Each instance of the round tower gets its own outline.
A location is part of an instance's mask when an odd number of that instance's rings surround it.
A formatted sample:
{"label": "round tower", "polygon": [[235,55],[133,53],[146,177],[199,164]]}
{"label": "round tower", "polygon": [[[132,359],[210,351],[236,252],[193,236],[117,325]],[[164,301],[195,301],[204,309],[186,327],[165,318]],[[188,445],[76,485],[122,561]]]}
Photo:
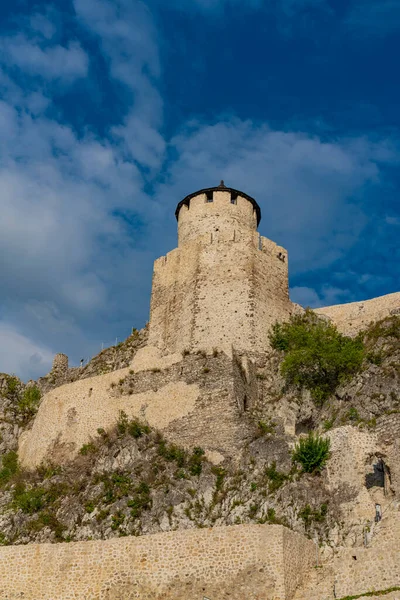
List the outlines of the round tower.
{"label": "round tower", "polygon": [[198,237],[207,236],[216,233],[215,237],[225,236],[233,231],[249,230],[256,231],[261,218],[260,207],[252,197],[238,190],[226,187],[223,180],[219,186],[200,190],[189,195],[179,202],[175,213],[178,223],[178,247]]}
{"label": "round tower", "polygon": [[218,348],[230,353],[233,347],[237,352],[252,355],[263,353],[269,345],[268,332],[275,321],[287,318],[292,309],[288,292],[287,251],[273,242],[259,235],[257,228],[261,218],[261,212],[258,203],[246,193],[227,187],[222,180],[219,186],[200,190],[187,196],[177,205],[176,216],[178,223],[178,247],[156,261],[154,267],[149,334],[149,343],[167,353],[189,350]]}

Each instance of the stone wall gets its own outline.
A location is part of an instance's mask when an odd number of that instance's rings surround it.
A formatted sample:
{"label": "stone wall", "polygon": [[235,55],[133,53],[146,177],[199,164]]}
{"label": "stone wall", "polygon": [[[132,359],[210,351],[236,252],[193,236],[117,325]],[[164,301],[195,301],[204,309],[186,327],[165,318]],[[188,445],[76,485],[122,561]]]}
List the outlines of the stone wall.
{"label": "stone wall", "polygon": [[290,600],[303,579],[307,570],[314,565],[315,555],[314,543],[300,535],[277,525],[247,525],[239,526],[180,531],[140,537],[130,537],[101,541],[4,547],[0,548],[0,600],[22,599],[27,600],[70,600],[74,599],[97,600],[159,599],[170,600],[202,600],[204,596],[214,600],[244,600]]}
{"label": "stone wall", "polygon": [[[320,571],[311,572],[309,577],[303,587],[298,590],[295,596],[296,600],[333,600],[337,598],[353,597],[377,591],[383,591],[400,585],[400,515],[398,506],[391,506],[384,515],[383,520],[375,526],[371,542],[367,547],[343,548],[330,564],[323,565]],[[398,600],[399,592],[393,596]]]}
{"label": "stone wall", "polygon": [[400,314],[400,292],[399,292],[364,301],[331,306],[318,309],[315,312],[330,318],[337,326],[340,331],[347,335],[354,335],[365,328],[371,323],[392,315]]}
{"label": "stone wall", "polygon": [[135,417],[162,431],[168,439],[189,448],[202,446],[217,463],[227,456],[236,456],[251,432],[251,424],[247,411],[257,393],[257,381],[253,372],[252,363],[248,362],[246,368],[242,368],[236,357],[229,357],[223,353],[208,356],[203,354],[158,356],[157,349],[147,347],[138,353],[130,367],[63,385],[48,392],[43,398],[31,430],[24,432],[19,439],[19,454],[22,464],[28,468],[33,468],[48,458],[57,463],[61,463],[74,457],[83,445],[96,436],[99,428],[107,430],[115,426],[121,409],[131,418]]}
{"label": "stone wall", "polygon": [[149,330],[149,344],[159,347],[162,351],[172,353],[186,349],[211,349],[215,347],[229,352],[232,346],[240,353],[254,354],[263,353],[269,347],[268,334],[271,325],[277,320],[286,320],[294,309],[288,295],[288,268],[287,251],[266,238],[260,237],[256,230],[256,219],[252,204],[244,198],[238,196],[236,205],[231,205],[229,192],[214,192],[214,201],[207,204],[205,194],[191,198],[190,207],[182,206],[179,215],[179,247],[156,261],[154,267]]}

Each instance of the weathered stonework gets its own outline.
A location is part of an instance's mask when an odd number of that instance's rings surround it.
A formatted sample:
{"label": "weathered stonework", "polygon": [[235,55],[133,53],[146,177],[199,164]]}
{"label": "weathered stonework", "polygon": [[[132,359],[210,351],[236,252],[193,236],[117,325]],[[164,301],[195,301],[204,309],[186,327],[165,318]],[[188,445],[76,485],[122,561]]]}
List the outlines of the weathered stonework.
{"label": "weathered stonework", "polygon": [[148,536],[119,538],[105,541],[93,541],[54,545],[46,544],[0,548],[0,600],[22,598],[29,600],[127,600],[132,598],[175,600],[201,599],[205,596],[212,599],[291,600],[297,587],[302,583],[305,573],[315,562],[315,547],[313,542],[279,525],[250,525],[207,529],[179,531]]}
{"label": "weathered stonework", "polygon": [[368,326],[371,322],[375,322],[392,315],[400,315],[400,292],[397,292],[369,300],[325,307],[324,308],[316,309],[316,313],[330,318],[336,325],[341,332],[347,335],[354,335]]}
{"label": "weathered stonework", "polygon": [[251,362],[244,369],[236,356],[229,358],[223,353],[207,356],[201,354],[187,355],[172,355],[159,360],[151,351],[149,362],[145,351],[131,365],[137,368],[126,368],[95,377],[79,380],[53,389],[44,396],[32,428],[21,435],[19,443],[19,455],[22,465],[31,469],[47,459],[60,463],[75,457],[81,447],[95,437],[99,428],[108,430],[116,424],[120,411],[124,411],[130,418],[137,417],[163,432],[170,440],[190,448],[201,446],[210,453],[217,453],[218,457],[234,456],[241,450],[250,430],[248,412],[256,395],[256,381]]}
{"label": "weathered stonework", "polygon": [[288,264],[287,251],[270,240],[259,235],[257,231],[257,214],[254,205],[239,192],[232,204],[232,191],[217,187],[212,193],[212,201],[208,201],[206,192],[194,195],[187,204],[180,205],[178,212],[178,248],[157,260],[154,267],[149,334],[149,344],[156,346],[167,354],[187,350],[220,348],[229,353],[233,345],[237,352],[252,355],[262,354],[269,347],[268,334],[271,325],[278,320],[286,320],[296,307],[289,301],[288,286]]}

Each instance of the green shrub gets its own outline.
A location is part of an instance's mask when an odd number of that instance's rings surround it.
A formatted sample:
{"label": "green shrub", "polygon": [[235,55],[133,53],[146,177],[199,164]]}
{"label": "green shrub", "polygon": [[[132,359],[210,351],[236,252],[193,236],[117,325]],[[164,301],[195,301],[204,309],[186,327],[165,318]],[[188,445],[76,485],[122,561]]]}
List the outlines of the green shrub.
{"label": "green shrub", "polygon": [[2,467],[0,471],[0,486],[4,485],[9,482],[14,475],[18,472],[18,456],[16,451],[11,451],[2,456]]}
{"label": "green shrub", "polygon": [[79,453],[80,454],[84,456],[86,456],[90,454],[95,454],[98,450],[98,449],[94,443],[90,442],[87,444],[85,444],[80,448]]}
{"label": "green shrub", "polygon": [[131,508],[131,517],[135,519],[139,517],[143,510],[147,510],[150,509],[152,504],[150,488],[146,482],[142,482],[135,488],[133,498],[127,502],[127,506]]}
{"label": "green shrub", "polygon": [[125,515],[121,511],[117,511],[112,517],[112,521],[111,528],[113,530],[117,530],[123,523],[125,519]]}
{"label": "green shrub", "polygon": [[216,486],[216,491],[220,491],[221,490],[223,486],[226,473],[225,469],[223,467],[213,466],[211,470],[214,475],[216,475],[216,481],[215,488]]}
{"label": "green shrub", "polygon": [[135,419],[129,420],[127,415],[124,411],[120,411],[118,420],[117,425],[117,431],[120,437],[121,436],[128,434],[137,439],[141,437],[145,434],[149,434],[151,430],[149,426],[141,423]]}
{"label": "green shrub", "polygon": [[307,437],[300,439],[298,443],[295,447],[292,456],[293,463],[298,463],[302,466],[303,472],[310,473],[319,473],[324,467],[330,455],[330,439],[321,437],[317,434],[310,432]]}
{"label": "green shrub", "polygon": [[309,528],[312,522],[323,522],[326,518],[328,511],[328,503],[322,503],[319,509],[314,509],[308,504],[299,512],[298,516],[304,521],[305,527],[307,530]]}
{"label": "green shrub", "polygon": [[260,437],[269,434],[271,434],[275,432],[277,426],[275,422],[270,419],[268,421],[264,421],[262,420],[258,421],[257,427],[258,429],[257,433],[259,438]]}
{"label": "green shrub", "polygon": [[10,399],[14,399],[17,396],[18,390],[20,383],[17,377],[13,376],[7,376],[6,383],[7,388],[6,386],[5,396]]}
{"label": "green shrub", "polygon": [[8,545],[9,543],[9,542],[6,536],[1,532],[0,533],[0,546]]}
{"label": "green shrub", "polygon": [[361,420],[360,416],[357,409],[354,407],[350,407],[346,415],[346,420],[348,420],[357,423]]}
{"label": "green shrub", "polygon": [[281,472],[276,469],[276,463],[275,461],[265,469],[265,474],[268,480],[268,489],[270,493],[272,493],[279,489],[288,478],[288,476]]}
{"label": "green shrub", "polygon": [[126,474],[122,472],[115,472],[110,474],[106,473],[101,476],[101,481],[103,482],[104,492],[103,498],[105,503],[110,504],[122,498],[129,496],[132,492],[134,486],[130,474]]}
{"label": "green shrub", "polygon": [[364,356],[364,346],[360,336],[354,339],[345,336],[339,333],[334,325],[319,318],[312,310],[307,310],[305,314],[292,316],[288,323],[275,323],[269,336],[272,347],[284,352],[285,356],[281,366],[281,371],[287,385],[292,385],[309,390],[315,402],[321,405],[335,390],[339,384],[349,379],[361,369]]}
{"label": "green shrub", "polygon": [[18,401],[18,413],[22,416],[24,420],[28,420],[35,415],[39,406],[41,397],[41,392],[37,386],[30,386],[26,387],[22,395]]}
{"label": "green shrub", "polygon": [[14,492],[13,505],[27,514],[32,514],[38,512],[44,508],[46,504],[46,490],[40,487],[27,490],[24,485],[21,486],[17,486]]}
{"label": "green shrub", "polygon": [[184,467],[186,462],[185,451],[181,448],[172,443],[168,445],[164,439],[160,439],[158,445],[158,454],[168,461],[171,462],[175,461],[178,467]]}
{"label": "green shrub", "polygon": [[197,476],[201,474],[202,470],[202,465],[204,458],[205,451],[200,447],[194,447],[192,454],[189,459],[188,464],[191,475]]}

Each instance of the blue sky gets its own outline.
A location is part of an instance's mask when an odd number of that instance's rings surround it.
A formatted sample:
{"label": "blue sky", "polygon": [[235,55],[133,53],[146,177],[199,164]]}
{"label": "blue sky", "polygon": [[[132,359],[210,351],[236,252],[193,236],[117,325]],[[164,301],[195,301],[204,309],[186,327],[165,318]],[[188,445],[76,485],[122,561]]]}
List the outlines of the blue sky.
{"label": "blue sky", "polygon": [[201,187],[216,185],[221,180],[256,197],[262,209],[261,233],[289,249],[291,298],[305,305],[318,306],[365,299],[399,290],[400,175],[400,127],[398,62],[400,34],[400,0],[148,0],[59,0],[53,1],[3,0],[0,7],[0,371],[13,372],[25,379],[47,373],[55,352],[67,352],[72,365],[127,336],[132,327],[142,328],[148,317],[153,260],[176,246],[175,206],[182,197]]}

